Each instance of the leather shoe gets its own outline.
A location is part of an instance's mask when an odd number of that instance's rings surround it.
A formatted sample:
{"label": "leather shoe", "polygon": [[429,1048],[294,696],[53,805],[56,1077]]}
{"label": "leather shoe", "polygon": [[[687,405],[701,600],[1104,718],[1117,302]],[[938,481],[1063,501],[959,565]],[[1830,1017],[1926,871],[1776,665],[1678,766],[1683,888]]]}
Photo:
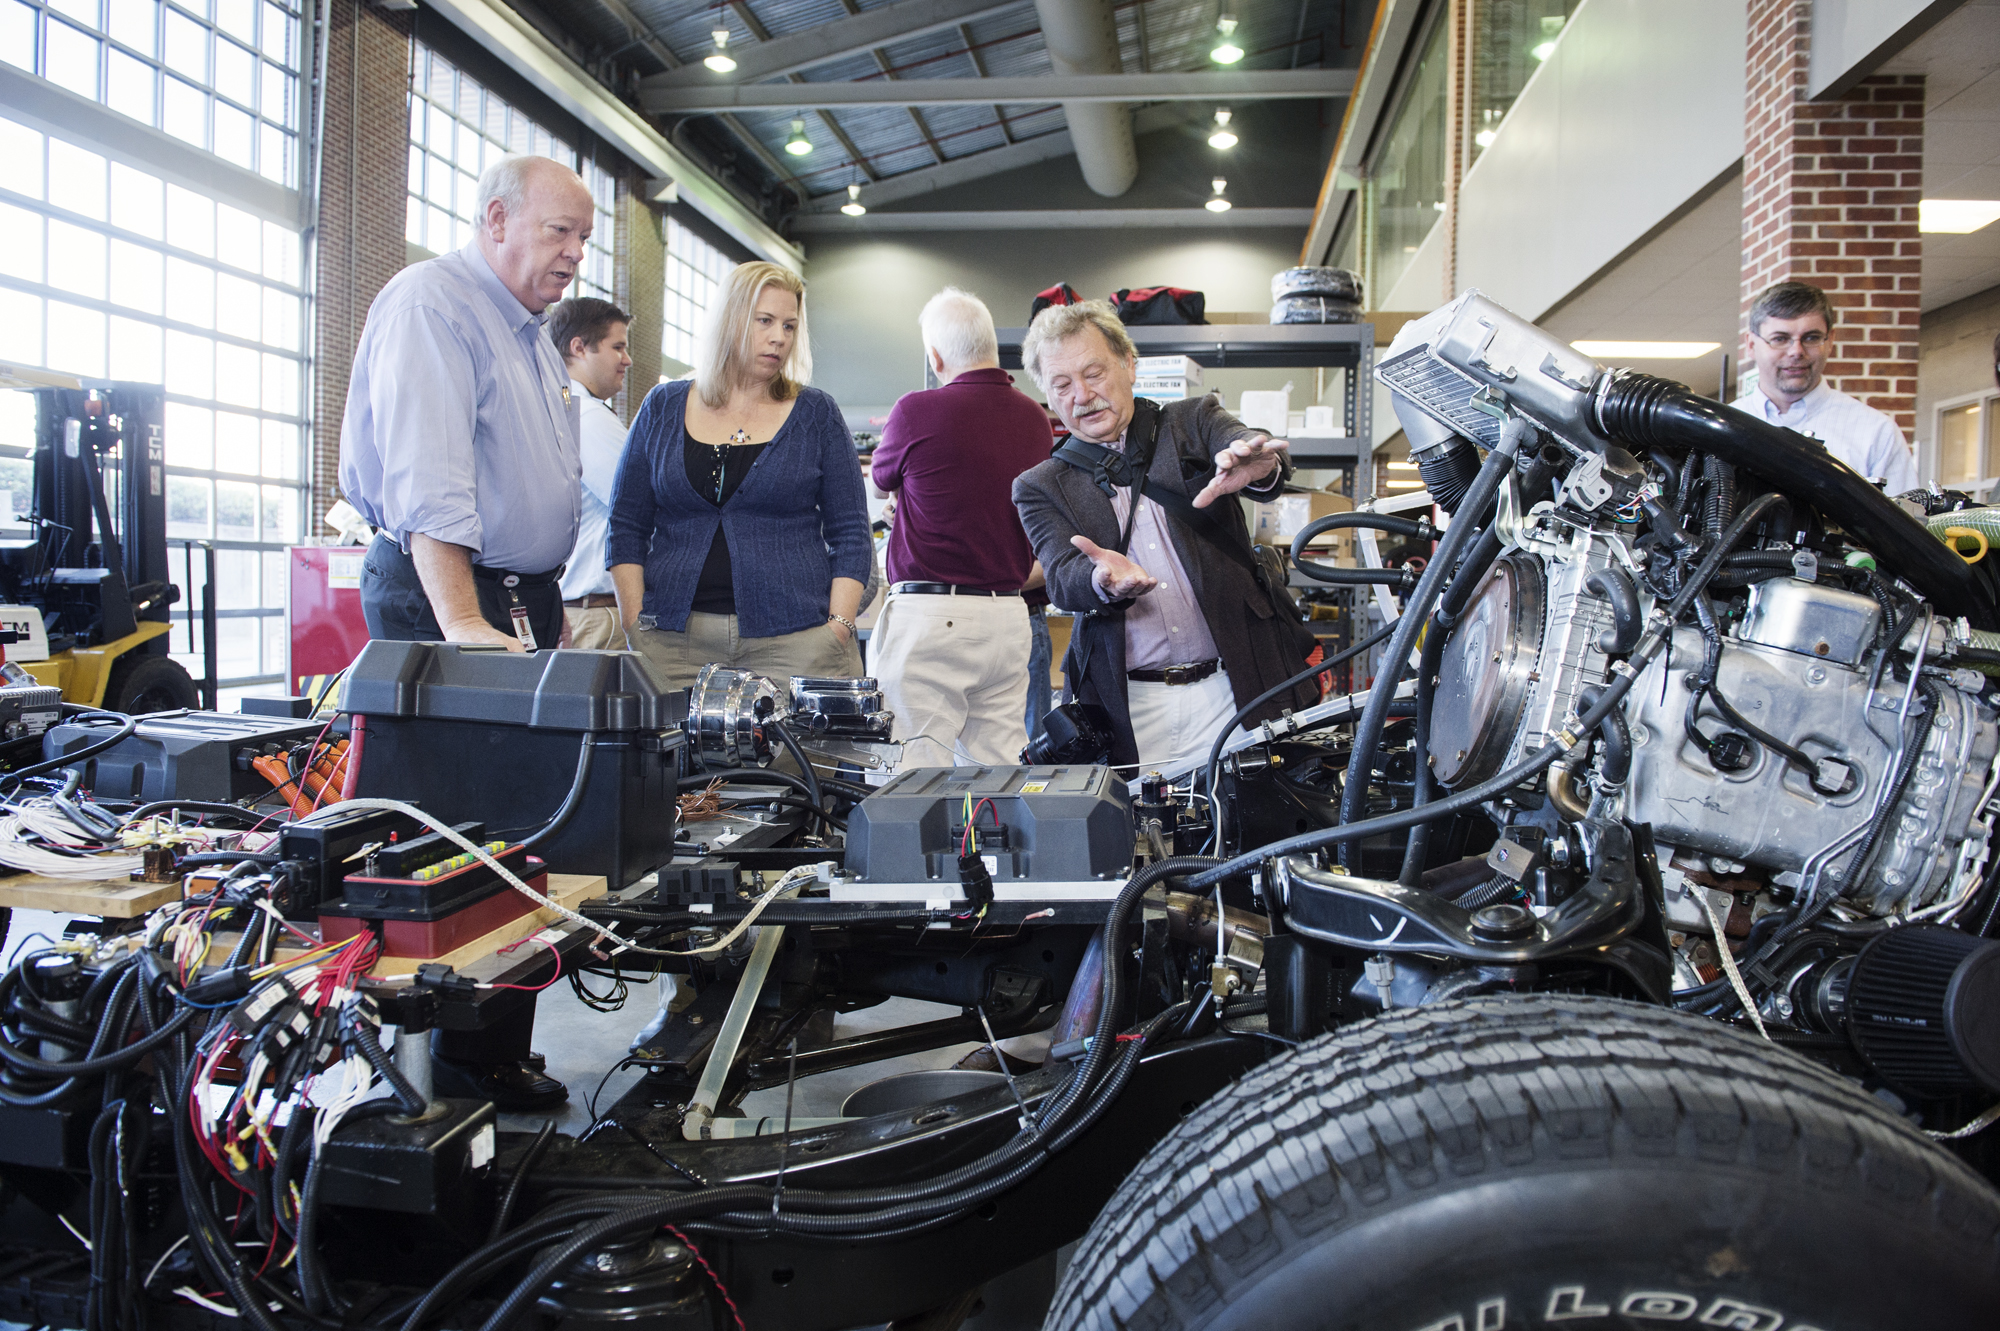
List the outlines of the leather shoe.
{"label": "leather shoe", "polygon": [[533,1058],[519,1063],[473,1065],[433,1059],[433,1079],[439,1090],[455,1095],[491,1101],[497,1109],[510,1112],[531,1112],[549,1109],[564,1103],[568,1097],[567,1087],[533,1065]]}
{"label": "leather shoe", "polygon": [[[953,1065],[954,1069],[990,1072],[1003,1071],[992,1047],[982,1045],[969,1052]],[[1006,1070],[1018,1076],[1038,1069],[1043,1065],[1038,1062],[1032,1063],[1002,1052],[1001,1056],[1006,1059]]]}

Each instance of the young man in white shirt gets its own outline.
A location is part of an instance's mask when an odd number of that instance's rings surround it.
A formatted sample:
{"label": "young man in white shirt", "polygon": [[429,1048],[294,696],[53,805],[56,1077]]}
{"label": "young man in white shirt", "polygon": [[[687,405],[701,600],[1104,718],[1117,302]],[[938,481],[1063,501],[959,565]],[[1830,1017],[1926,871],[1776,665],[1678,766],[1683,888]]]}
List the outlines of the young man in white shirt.
{"label": "young man in white shirt", "polygon": [[592,297],[571,297],[551,309],[550,335],[564,360],[581,407],[579,433],[582,468],[582,511],[577,542],[561,579],[567,646],[580,649],[623,649],[626,645],[605,560],[611,493],[628,431],[612,403],[632,362],[626,347],[630,317],[610,302]]}
{"label": "young man in white shirt", "polygon": [[1824,383],[1823,377],[1836,316],[1824,290],[1802,282],[1785,282],[1770,287],[1754,301],[1749,318],[1752,357],[1758,373],[1757,388],[1731,405],[1820,442],[1834,458],[1894,496],[1919,488],[1913,457],[1900,429],[1889,416]]}

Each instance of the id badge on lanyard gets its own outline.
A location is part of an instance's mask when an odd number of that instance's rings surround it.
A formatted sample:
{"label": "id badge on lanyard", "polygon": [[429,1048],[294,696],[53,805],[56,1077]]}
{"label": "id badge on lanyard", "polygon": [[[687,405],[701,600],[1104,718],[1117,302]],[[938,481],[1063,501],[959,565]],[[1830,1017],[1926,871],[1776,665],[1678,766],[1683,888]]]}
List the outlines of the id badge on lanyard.
{"label": "id badge on lanyard", "polygon": [[509,611],[514,632],[526,651],[532,652],[537,650],[537,642],[527,608],[520,598],[518,589],[519,579],[518,575],[509,574],[502,578],[502,585],[507,589],[509,598]]}

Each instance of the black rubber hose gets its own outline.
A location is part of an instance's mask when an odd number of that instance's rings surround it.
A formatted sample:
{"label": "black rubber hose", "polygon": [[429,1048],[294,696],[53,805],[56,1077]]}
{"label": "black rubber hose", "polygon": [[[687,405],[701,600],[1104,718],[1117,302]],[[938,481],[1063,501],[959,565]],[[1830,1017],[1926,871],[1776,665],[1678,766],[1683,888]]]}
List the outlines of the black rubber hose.
{"label": "black rubber hose", "polygon": [[[1405,672],[1417,636],[1465,547],[1476,533],[1471,521],[1453,522],[1396,622],[1397,630],[1387,649],[1383,666],[1355,731],[1341,799],[1342,823],[1358,822],[1365,809],[1369,780],[1377,759],[1389,703]],[[1532,440],[1536,427],[1520,417],[1508,420],[1499,443],[1492,449],[1460,502],[1470,515],[1480,513],[1498,491],[1520,447]],[[1336,853],[1346,858],[1358,850],[1359,841],[1344,841]]]}
{"label": "black rubber hose", "polygon": [[1986,580],[1877,488],[1834,459],[1815,441],[1694,393],[1683,385],[1645,375],[1621,374],[1599,391],[1596,404],[1597,421],[1609,437],[1644,447],[1660,446],[1698,450],[1757,476],[1805,502],[1845,530],[1948,617],[1968,617],[1978,628],[2000,628],[2000,608]]}
{"label": "black rubber hose", "polygon": [[70,1078],[94,1075],[130,1065],[165,1043],[199,1014],[192,1008],[184,1008],[157,1031],[131,1044],[121,1046],[111,1053],[68,1062],[49,1062],[26,1054],[0,1039],[0,1057],[13,1067],[45,1076]]}
{"label": "black rubber hose", "polygon": [[1413,455],[1425,487],[1434,501],[1447,513],[1455,516],[1479,471],[1481,464],[1477,448],[1466,439],[1455,437],[1446,443]]}
{"label": "black rubber hose", "polygon": [[510,1216],[524,1190],[528,1177],[556,1135],[556,1122],[547,1119],[517,1165],[489,1231],[488,1242],[496,1241],[505,1233]]}
{"label": "black rubber hose", "polygon": [[521,844],[524,850],[531,852],[541,844],[561,832],[581,805],[592,767],[597,738],[595,732],[585,732],[582,738],[576,767],[572,783],[562,803],[547,823],[524,839]]}
{"label": "black rubber hose", "polygon": [[[1317,850],[1335,842],[1355,842],[1373,835],[1403,830],[1418,823],[1450,816],[1507,792],[1554,763],[1570,745],[1559,735],[1533,754],[1488,781],[1422,808],[1396,811],[1354,824],[1300,834],[1234,857],[1219,867],[1201,873],[1188,881],[1191,889],[1202,890],[1252,870],[1267,859]],[[1590,734],[1627,694],[1641,669],[1667,640],[1667,628],[1683,614],[1694,597],[1714,576],[1724,555],[1767,510],[1782,500],[1777,494],[1765,494],[1750,502],[1660,615],[1660,638],[1650,647],[1643,641],[1630,674],[1620,673],[1577,724],[1577,734]]]}
{"label": "black rubber hose", "polygon": [[768,723],[782,745],[800,767],[801,775],[806,787],[806,797],[816,813],[822,811],[824,806],[818,777],[810,760],[787,725],[774,718]]}
{"label": "black rubber hose", "polygon": [[[1606,782],[1622,785],[1629,778],[1633,749],[1631,733],[1622,708],[1612,708],[1596,729],[1600,742],[1599,773]],[[1586,710],[1594,706],[1601,692],[1600,686],[1590,686],[1578,691],[1578,701]]]}
{"label": "black rubber hose", "polygon": [[1643,632],[1643,618],[1636,592],[1629,578],[1617,568],[1604,568],[1593,573],[1584,581],[1585,588],[1608,601],[1613,619],[1613,627],[1599,634],[1596,643],[1598,650],[1607,655],[1621,655],[1630,651]]}
{"label": "black rubber hose", "polygon": [[[1427,521],[1366,512],[1348,512],[1329,515],[1312,521],[1295,538],[1289,550],[1293,566],[1309,577],[1325,582],[1354,584],[1365,581],[1391,581],[1387,578],[1367,579],[1334,575],[1368,573],[1372,570],[1343,569],[1307,558],[1307,549],[1311,542],[1326,531],[1351,528],[1377,529],[1399,536],[1426,541],[1434,541],[1441,533]],[[1407,583],[1413,586],[1415,578],[1412,574]],[[1397,590],[1408,590],[1405,584]]]}
{"label": "black rubber hose", "polygon": [[1400,594],[1409,592],[1419,581],[1418,575],[1407,567],[1374,569],[1331,566],[1312,560],[1300,560],[1294,555],[1294,562],[1299,571],[1312,579],[1329,584],[1363,586],[1386,585]]}
{"label": "black rubber hose", "polygon": [[[1417,673],[1415,723],[1413,739],[1413,807],[1422,808],[1434,798],[1434,777],[1428,761],[1434,690],[1449,632],[1437,623],[1434,615],[1432,625],[1424,640]],[[1428,857],[1430,821],[1415,825],[1410,832],[1398,881],[1403,887],[1416,888]]]}

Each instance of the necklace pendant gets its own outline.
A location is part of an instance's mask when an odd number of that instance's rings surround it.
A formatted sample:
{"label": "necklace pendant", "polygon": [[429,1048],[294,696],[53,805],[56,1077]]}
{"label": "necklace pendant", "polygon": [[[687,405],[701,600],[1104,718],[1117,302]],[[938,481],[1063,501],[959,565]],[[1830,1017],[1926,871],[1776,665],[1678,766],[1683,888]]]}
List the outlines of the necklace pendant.
{"label": "necklace pendant", "polygon": [[749,434],[746,429],[738,428],[729,437],[728,442],[733,445],[746,445],[752,442]]}

